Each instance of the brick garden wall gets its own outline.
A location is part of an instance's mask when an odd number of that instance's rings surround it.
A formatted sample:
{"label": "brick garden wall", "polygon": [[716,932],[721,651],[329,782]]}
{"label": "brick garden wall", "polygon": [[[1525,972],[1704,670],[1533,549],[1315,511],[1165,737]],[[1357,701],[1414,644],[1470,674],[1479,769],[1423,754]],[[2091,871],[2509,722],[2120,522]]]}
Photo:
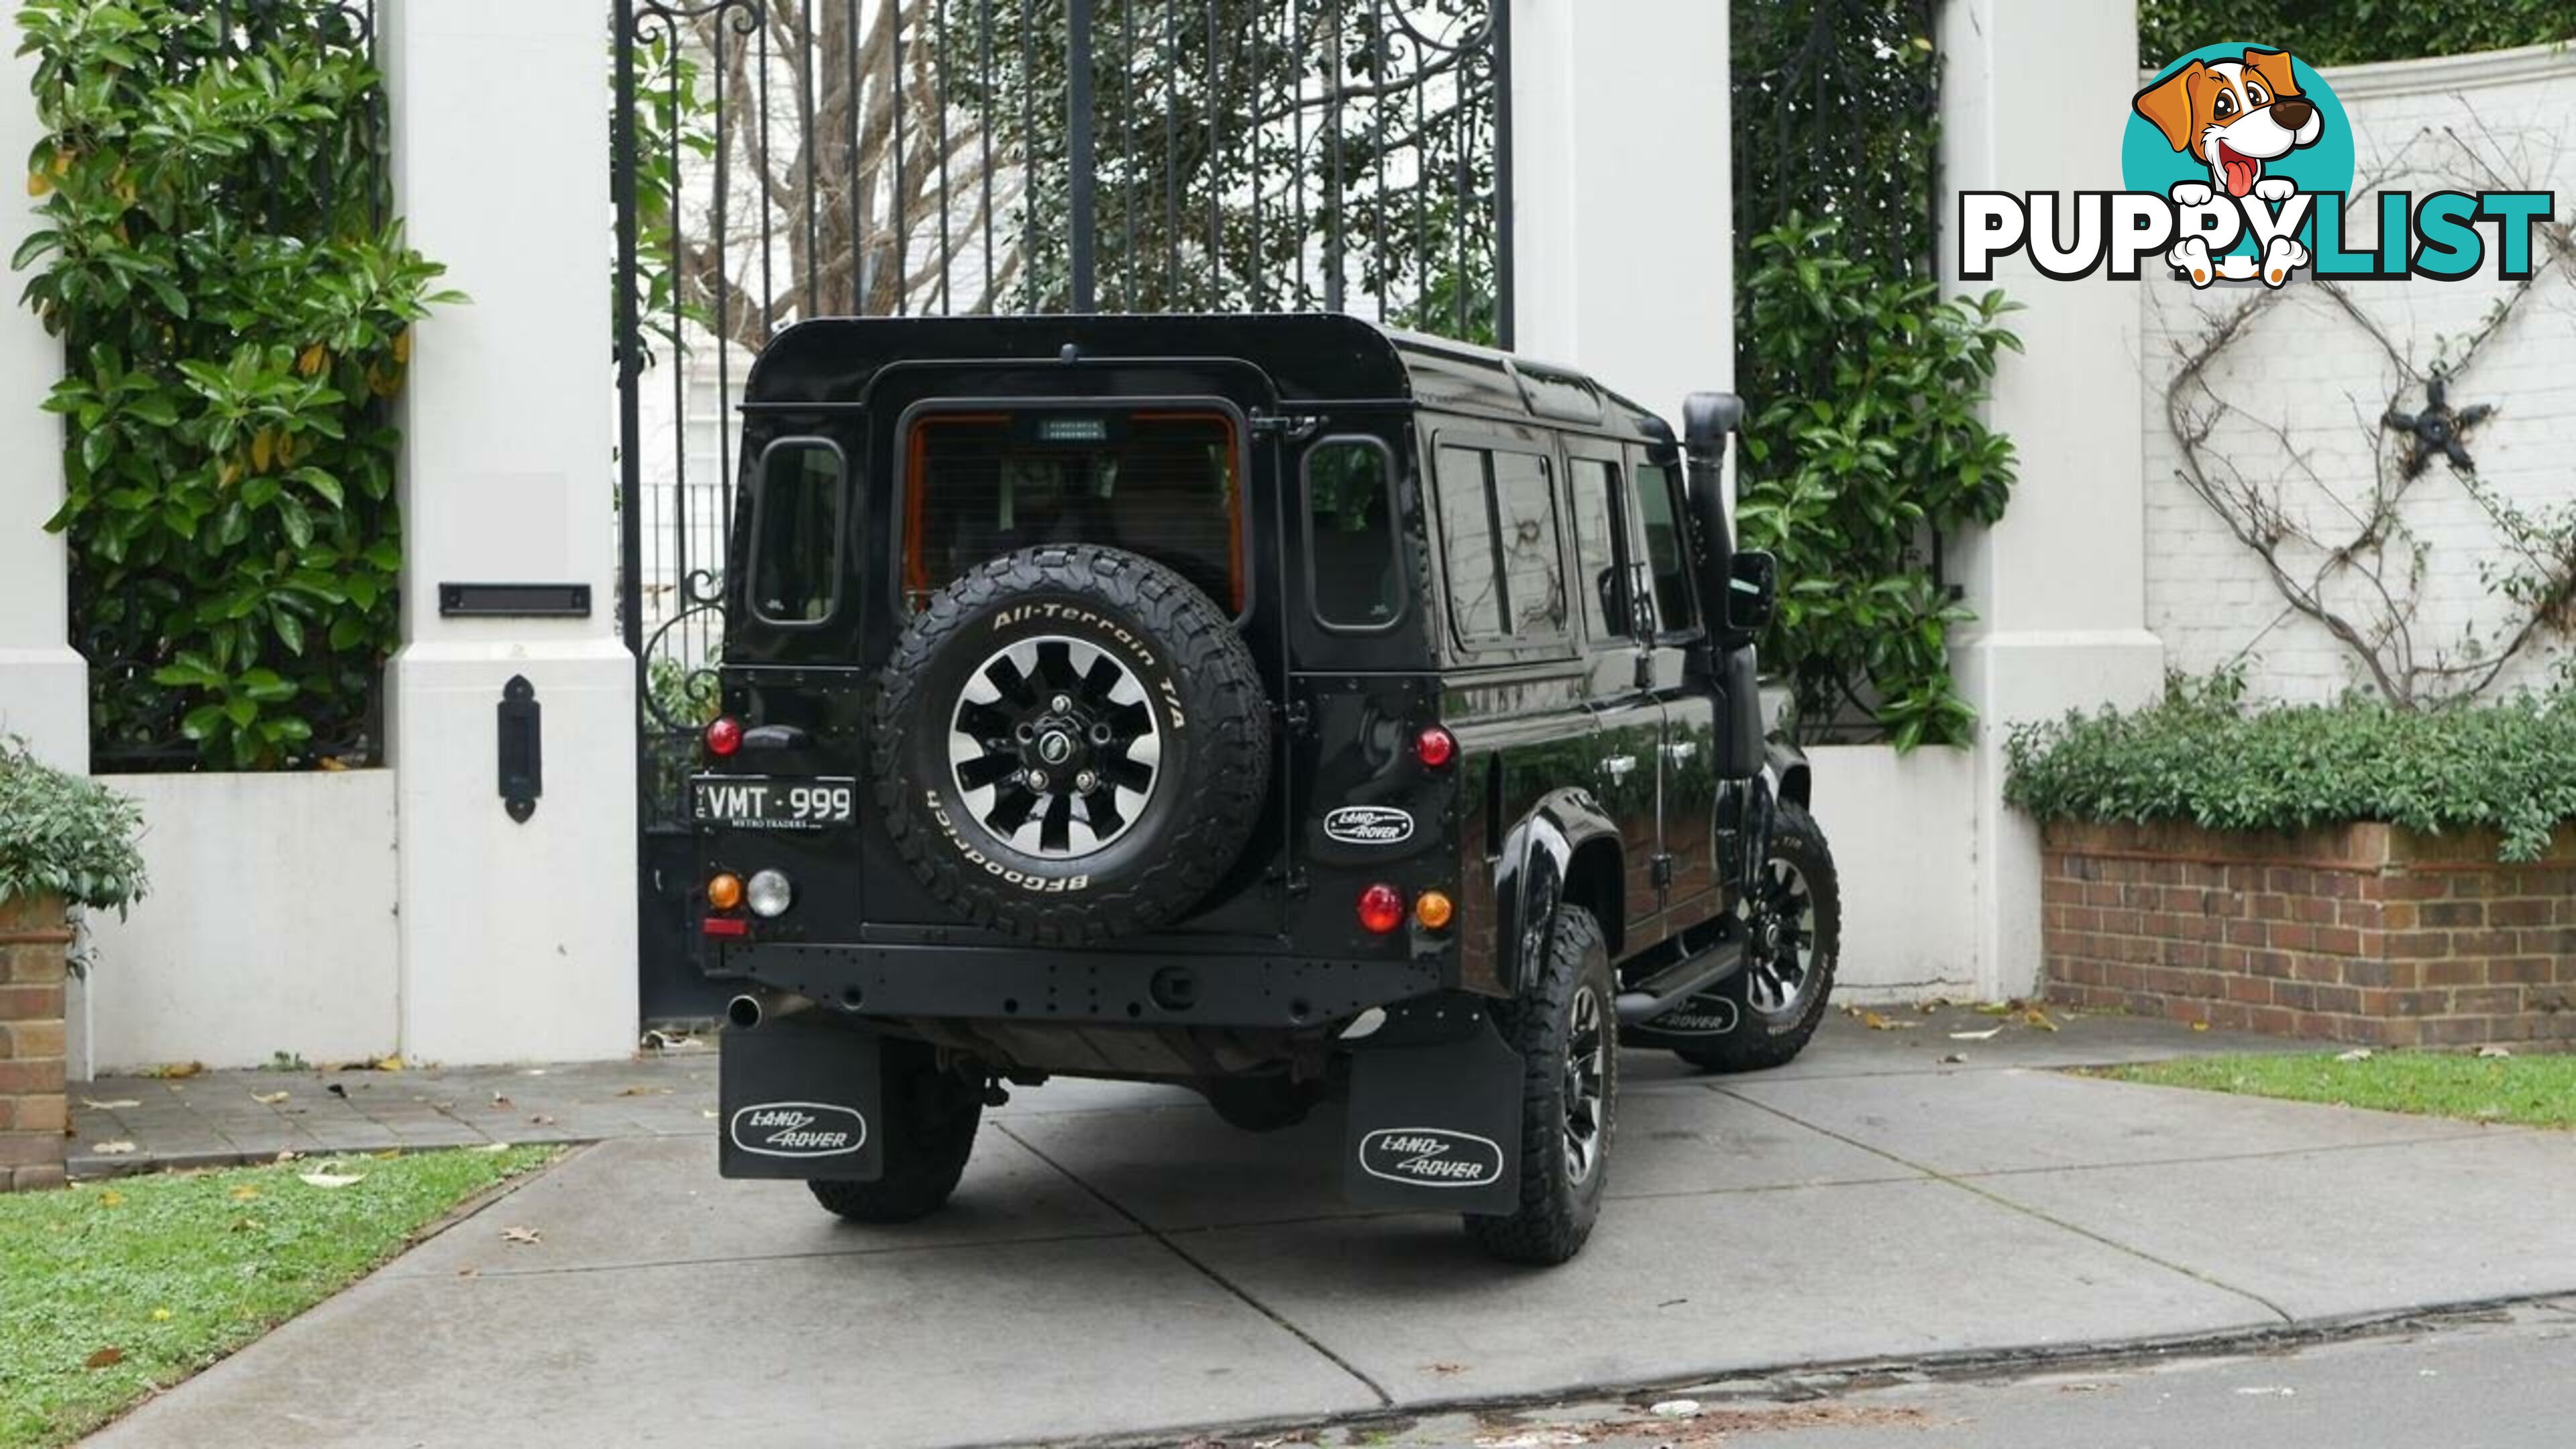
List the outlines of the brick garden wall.
{"label": "brick garden wall", "polygon": [[0,904],[0,1191],[62,1186],[64,1179],[66,1111],[65,1012],[65,954],[72,938],[59,902],[21,900]]}
{"label": "brick garden wall", "polygon": [[2051,825],[2043,836],[2045,991],[2053,1001],[2291,1036],[2395,1046],[2514,1042],[2576,1042],[2576,843],[2564,838],[2540,863],[2501,865],[2490,833],[2431,837],[2376,823],[2294,835],[2217,833],[2187,826]]}

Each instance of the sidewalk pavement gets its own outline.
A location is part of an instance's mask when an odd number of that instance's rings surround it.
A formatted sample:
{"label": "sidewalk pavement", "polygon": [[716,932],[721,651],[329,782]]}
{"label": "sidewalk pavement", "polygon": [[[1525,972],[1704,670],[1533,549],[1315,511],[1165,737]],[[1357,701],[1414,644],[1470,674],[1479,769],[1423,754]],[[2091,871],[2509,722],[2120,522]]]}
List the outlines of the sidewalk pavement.
{"label": "sidewalk pavement", "polygon": [[1877,1032],[1840,1018],[1797,1065],[1753,1077],[1695,1078],[1656,1054],[1629,1054],[1611,1202],[1585,1255],[1558,1271],[1506,1270],[1477,1257],[1448,1217],[1357,1212],[1335,1194],[1333,1113],[1271,1138],[1234,1133],[1195,1100],[1157,1089],[1070,1082],[1022,1093],[992,1116],[951,1211],[904,1229],[859,1229],[823,1216],[797,1185],[718,1181],[711,1130],[591,1147],[102,1434],[107,1445],[484,1444],[544,1433],[563,1443],[939,1446],[1178,1436],[1201,1426],[1279,1424],[1730,1379],[1804,1365],[1917,1362],[2137,1342],[2188,1342],[2458,1303],[2576,1292],[2576,1220],[2550,1206],[2576,1199],[2576,1136],[2121,1084],[2043,1069],[2250,1044],[2104,1017],[1960,1042],[1991,1018],[1888,1012],[1914,1028]]}
{"label": "sidewalk pavement", "polygon": [[622,1062],[437,1069],[256,1070],[204,1072],[182,1078],[104,1077],[70,1088],[72,1127],[68,1171],[76,1179],[273,1160],[281,1151],[317,1154],[516,1143],[581,1143],[655,1136],[711,1137],[717,1056],[710,1042],[684,1036],[669,1047]]}

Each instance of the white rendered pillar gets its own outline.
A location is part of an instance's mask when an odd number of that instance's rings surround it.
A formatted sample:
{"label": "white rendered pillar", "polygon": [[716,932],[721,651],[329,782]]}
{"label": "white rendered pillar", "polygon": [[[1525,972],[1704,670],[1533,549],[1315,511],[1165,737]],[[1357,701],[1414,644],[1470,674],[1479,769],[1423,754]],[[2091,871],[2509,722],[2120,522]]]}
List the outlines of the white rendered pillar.
{"label": "white rendered pillar", "polygon": [[[63,373],[63,348],[32,312],[15,300],[24,280],[13,276],[0,297],[0,455],[12,460],[0,482],[0,734],[25,737],[39,756],[62,768],[85,773],[89,761],[86,664],[68,642],[67,556],[62,538],[41,528],[62,503],[61,425],[41,404]],[[29,90],[36,58],[21,55],[0,64],[0,156],[25,157],[44,133]],[[10,255],[41,222],[30,200],[0,205],[0,256]]]}
{"label": "white rendered pillar", "polygon": [[1681,403],[1690,392],[1728,389],[1733,380],[1731,175],[1728,6],[1720,0],[1511,0],[1511,80],[1517,352],[1578,367],[1678,426]]}
{"label": "white rendered pillar", "polygon": [[[2045,280],[2018,254],[1997,263],[1993,282],[1952,283],[1969,294],[1997,286],[2028,308],[2006,318],[2027,350],[2003,357],[1988,418],[2017,445],[2020,479],[2003,520],[1958,542],[1953,570],[1978,618],[1953,660],[1960,686],[1980,714],[1977,869],[1980,989],[1992,997],[2026,994],[2039,977],[2041,919],[2037,831],[2002,803],[2002,743],[2008,725],[2106,704],[2148,700],[2161,684],[2163,645],[2146,627],[2137,282]],[[2117,189],[2126,104],[2137,83],[2136,25],[2132,0],[2077,5],[2058,0],[1953,0],[1943,11],[1942,181],[1946,190],[2064,191]],[[1943,236],[1943,270],[1956,272],[1955,238]],[[1937,214],[1954,219],[1958,206],[1946,196]]]}
{"label": "white rendered pillar", "polygon": [[[615,634],[610,411],[609,40],[605,7],[592,0],[391,0],[380,12],[380,52],[392,96],[396,203],[413,245],[449,268],[446,282],[471,296],[418,326],[403,403],[404,642],[392,665],[390,761],[398,774],[402,1046],[412,1057],[445,1062],[602,1058],[630,1052],[637,1028],[636,799],[633,662]],[[529,680],[542,713],[543,796],[526,824],[512,822],[497,792],[496,706],[513,675]],[[587,619],[441,618],[438,589],[444,583],[587,583],[592,607]]]}

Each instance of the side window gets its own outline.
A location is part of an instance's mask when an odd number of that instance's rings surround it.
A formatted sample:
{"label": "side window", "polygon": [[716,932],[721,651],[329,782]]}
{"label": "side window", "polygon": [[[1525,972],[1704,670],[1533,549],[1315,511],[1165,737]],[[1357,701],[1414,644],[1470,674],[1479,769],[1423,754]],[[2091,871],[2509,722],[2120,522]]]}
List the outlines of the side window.
{"label": "side window", "polygon": [[1437,450],[1436,484],[1443,541],[1443,558],[1453,625],[1462,642],[1499,639],[1504,636],[1504,603],[1487,473],[1488,455],[1484,451],[1444,446]]}
{"label": "side window", "polygon": [[1579,457],[1569,459],[1568,479],[1571,520],[1575,538],[1576,575],[1575,590],[1582,597],[1588,637],[1595,644],[1630,641],[1632,637],[1624,606],[1626,591],[1621,585],[1613,497],[1617,484],[1616,466],[1600,460]]}
{"label": "side window", "polygon": [[1685,632],[1694,626],[1695,614],[1689,557],[1681,522],[1679,477],[1670,463],[1648,463],[1638,467],[1636,496],[1661,629],[1668,633]]}
{"label": "side window", "polygon": [[1496,453],[1491,456],[1507,607],[1514,635],[1562,633],[1570,615],[1548,461],[1523,453]]}
{"label": "side window", "polygon": [[837,607],[840,585],[845,462],[840,448],[825,439],[793,438],[774,441],[762,454],[755,511],[750,600],[754,614],[765,622],[790,626],[819,624],[829,619]]}
{"label": "side window", "polygon": [[1329,628],[1382,629],[1398,620],[1403,604],[1401,541],[1394,523],[1391,456],[1384,444],[1372,438],[1333,438],[1316,443],[1305,455],[1304,477],[1310,601],[1315,617]]}

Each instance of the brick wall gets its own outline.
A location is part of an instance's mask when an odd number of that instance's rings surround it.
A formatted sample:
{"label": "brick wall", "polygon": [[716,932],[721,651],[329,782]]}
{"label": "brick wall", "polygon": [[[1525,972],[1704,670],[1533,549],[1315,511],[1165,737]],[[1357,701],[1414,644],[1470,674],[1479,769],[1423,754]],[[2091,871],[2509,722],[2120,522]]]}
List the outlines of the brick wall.
{"label": "brick wall", "polygon": [[2043,835],[2045,988],[2050,1000],[2284,1035],[2395,1046],[2514,1042],[2576,1042],[2576,841],[2562,840],[2544,861],[2501,865],[2491,833],[2431,837],[2376,823],[2294,835],[2216,833],[2190,826],[2049,825]]}
{"label": "brick wall", "polygon": [[64,1181],[66,1111],[65,1082],[65,953],[72,939],[59,902],[48,900],[0,903],[0,1191],[60,1186]]}

